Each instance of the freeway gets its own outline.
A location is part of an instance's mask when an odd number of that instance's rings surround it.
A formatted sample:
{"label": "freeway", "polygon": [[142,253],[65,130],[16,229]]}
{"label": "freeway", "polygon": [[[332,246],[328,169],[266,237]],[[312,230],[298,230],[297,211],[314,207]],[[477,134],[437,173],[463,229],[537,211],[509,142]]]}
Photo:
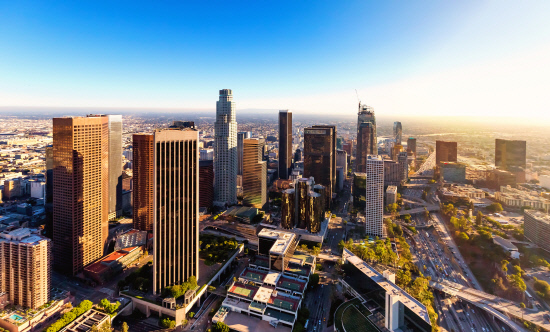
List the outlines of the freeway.
{"label": "freeway", "polygon": [[540,311],[536,309],[521,309],[518,304],[508,300],[474,289],[447,280],[437,279],[429,282],[430,287],[434,288],[451,295],[463,299],[476,306],[483,309],[496,316],[516,331],[522,331],[523,329],[517,326],[507,315],[510,315],[530,322],[546,330],[550,330],[550,323],[545,317],[549,313],[546,311]]}

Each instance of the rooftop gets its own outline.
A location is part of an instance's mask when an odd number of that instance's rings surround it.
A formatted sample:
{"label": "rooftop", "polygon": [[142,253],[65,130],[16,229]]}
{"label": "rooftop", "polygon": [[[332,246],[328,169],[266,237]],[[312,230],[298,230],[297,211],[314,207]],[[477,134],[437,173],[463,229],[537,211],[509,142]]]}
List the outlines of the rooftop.
{"label": "rooftop", "polygon": [[259,232],[258,237],[273,239],[276,241],[271,248],[270,253],[281,255],[285,253],[296,236],[292,233],[275,230],[264,228]]}
{"label": "rooftop", "polygon": [[295,279],[284,276],[281,276],[277,283],[277,287],[283,288],[298,292],[303,292],[305,288],[306,284],[306,282],[298,279]]}
{"label": "rooftop", "polygon": [[258,293],[259,287],[254,286],[250,285],[246,285],[240,282],[235,282],[230,288],[227,293],[232,293],[232,294],[237,296],[242,297],[249,299],[254,299],[256,294],[257,291]]}
{"label": "rooftop", "polygon": [[546,213],[534,210],[525,210],[525,212],[524,213],[531,216],[539,221],[549,224],[550,224],[550,214],[546,214]]}
{"label": "rooftop", "polygon": [[413,297],[395,284],[385,278],[378,272],[348,250],[344,248],[343,258],[354,266],[388,292],[400,296],[400,302],[409,309],[429,324],[431,324],[426,307]]}
{"label": "rooftop", "polygon": [[253,298],[254,301],[262,303],[268,303],[268,302],[274,291],[272,288],[266,287],[260,287]]}

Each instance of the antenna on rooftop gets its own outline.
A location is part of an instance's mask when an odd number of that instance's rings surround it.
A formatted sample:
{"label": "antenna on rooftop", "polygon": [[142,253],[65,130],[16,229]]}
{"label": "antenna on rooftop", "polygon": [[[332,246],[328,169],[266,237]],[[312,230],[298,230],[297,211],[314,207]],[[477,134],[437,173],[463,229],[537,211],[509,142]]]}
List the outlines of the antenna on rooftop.
{"label": "antenna on rooftop", "polygon": [[360,99],[359,100],[357,89],[355,89],[356,94],[358,102],[360,103],[358,104],[361,104]]}

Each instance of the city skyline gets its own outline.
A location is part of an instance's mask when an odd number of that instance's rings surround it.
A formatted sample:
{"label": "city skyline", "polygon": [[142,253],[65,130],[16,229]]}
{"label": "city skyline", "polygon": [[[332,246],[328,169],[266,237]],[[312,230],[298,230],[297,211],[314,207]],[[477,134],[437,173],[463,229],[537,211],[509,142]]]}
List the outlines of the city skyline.
{"label": "city skyline", "polygon": [[[162,7],[143,4],[120,16],[126,5],[101,3],[52,6],[11,3],[3,6],[4,12],[13,14],[5,18],[0,41],[2,58],[0,87],[1,113],[8,107],[86,107],[212,109],[209,93],[221,85],[239,91],[240,106],[244,109],[292,109],[296,112],[330,114],[338,109],[353,112],[357,88],[360,100],[389,115],[410,114],[425,115],[458,114],[470,116],[489,115],[513,117],[520,108],[524,116],[547,118],[548,101],[543,97],[548,88],[550,30],[545,22],[550,5],[542,2],[517,5],[510,3],[410,4],[397,7],[390,4],[372,4],[356,1],[336,6],[332,3],[267,5],[194,5],[169,3]],[[222,59],[215,51],[220,30],[235,38]],[[363,26],[347,17],[369,17],[371,24]],[[229,13],[235,17],[229,25],[220,19]],[[228,69],[226,61],[234,63]]]}

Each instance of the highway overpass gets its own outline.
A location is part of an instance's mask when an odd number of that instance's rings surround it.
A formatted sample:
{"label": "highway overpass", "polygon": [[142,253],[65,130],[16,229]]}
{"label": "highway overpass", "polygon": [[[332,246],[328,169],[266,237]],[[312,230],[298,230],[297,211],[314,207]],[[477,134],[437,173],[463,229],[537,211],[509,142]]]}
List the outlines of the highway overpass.
{"label": "highway overpass", "polygon": [[[399,216],[409,214],[414,215],[412,214],[420,213],[424,213],[425,208],[426,209],[431,212],[438,211],[440,210],[440,206],[438,205],[426,205],[428,206],[407,210],[403,210],[398,212],[398,214]],[[389,214],[385,214],[384,217],[390,217],[393,215]]]}
{"label": "highway overpass", "polygon": [[524,320],[534,324],[546,330],[550,330],[550,322],[544,316],[550,313],[548,311],[525,309],[520,308],[518,303],[508,300],[456,283],[441,279],[435,279],[429,282],[429,286],[433,288],[466,301],[486,311],[495,316],[512,328],[515,331],[525,331],[525,328],[514,322],[509,316]]}

